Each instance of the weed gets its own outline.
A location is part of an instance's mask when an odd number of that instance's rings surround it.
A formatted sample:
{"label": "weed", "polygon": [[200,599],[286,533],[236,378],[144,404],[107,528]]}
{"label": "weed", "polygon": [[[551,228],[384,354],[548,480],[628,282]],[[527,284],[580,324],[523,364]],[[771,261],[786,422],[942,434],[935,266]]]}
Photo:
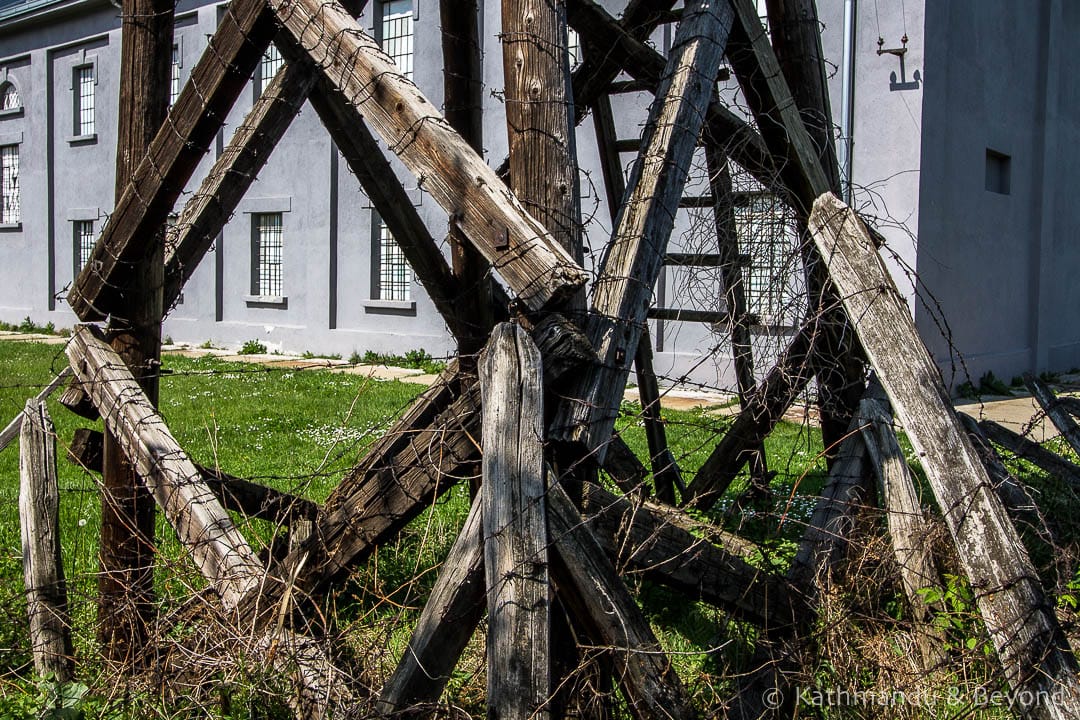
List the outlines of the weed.
{"label": "weed", "polygon": [[[362,364],[395,366],[413,369],[420,369],[427,373],[436,374],[442,371],[445,367],[445,362],[435,360],[429,353],[422,349],[407,350],[403,355],[377,353],[368,349],[359,360]],[[353,352],[353,358],[359,355]]]}
{"label": "weed", "polygon": [[241,355],[246,355],[267,354],[267,346],[263,343],[257,340],[252,339],[245,342],[237,353]]}
{"label": "weed", "polygon": [[342,356],[339,354],[319,354],[309,351],[304,351],[302,355],[302,359],[319,359],[340,360]]}
{"label": "weed", "polygon": [[1011,395],[1010,387],[996,377],[992,371],[988,371],[980,378],[979,385],[980,394]]}

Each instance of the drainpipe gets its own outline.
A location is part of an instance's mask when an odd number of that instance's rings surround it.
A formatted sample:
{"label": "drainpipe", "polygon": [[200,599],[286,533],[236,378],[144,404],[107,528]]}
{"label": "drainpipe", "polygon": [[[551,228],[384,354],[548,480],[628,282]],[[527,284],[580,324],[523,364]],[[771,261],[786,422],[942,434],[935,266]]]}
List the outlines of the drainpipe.
{"label": "drainpipe", "polygon": [[855,79],[855,47],[857,0],[844,0],[844,38],[842,68],[842,88],[840,130],[840,145],[838,149],[839,168],[841,177],[841,189],[844,201],[851,204],[851,193],[853,144],[854,85]]}

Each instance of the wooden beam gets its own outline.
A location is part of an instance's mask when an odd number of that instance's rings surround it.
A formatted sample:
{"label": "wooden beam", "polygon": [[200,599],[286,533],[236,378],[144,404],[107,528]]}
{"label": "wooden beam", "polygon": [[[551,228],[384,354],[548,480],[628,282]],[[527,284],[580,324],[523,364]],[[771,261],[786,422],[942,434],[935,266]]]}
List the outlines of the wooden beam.
{"label": "wooden beam", "polygon": [[422,187],[451,215],[451,220],[492,264],[522,302],[536,311],[571,295],[586,282],[584,271],[534,218],[528,215],[478,154],[446,122],[412,82],[399,71],[393,61],[337,2],[314,0],[273,0],[270,5],[295,45],[308,53],[328,83],[354,107],[354,115],[363,117],[420,180]]}
{"label": "wooden beam", "polygon": [[694,600],[700,600],[732,612],[770,632],[808,620],[806,609],[798,595],[784,580],[752,566],[745,560],[727,549],[700,537],[683,527],[673,510],[653,503],[636,502],[612,494],[592,483],[584,486],[583,517],[596,539],[624,576],[640,574],[656,582],[678,589]]}
{"label": "wooden beam", "polygon": [[170,309],[177,301],[183,287],[232,215],[308,97],[316,79],[310,68],[297,63],[286,63],[260,95],[196,191],[185,205],[176,223],[169,231],[165,263],[163,305]]}
{"label": "wooden beam", "polygon": [[1005,467],[990,440],[975,419],[964,413],[958,413],[958,417],[964,426],[973,445],[978,453],[992,480],[999,497],[1015,521],[1023,521],[1040,532],[1048,529],[1027,489]]}
{"label": "wooden beam", "polygon": [[[658,87],[664,74],[665,60],[657,51],[629,33],[594,0],[568,0],[568,22],[580,35],[582,41],[595,47],[595,53],[622,68],[634,78],[648,83],[654,88]],[[708,104],[705,131],[713,140],[728,149],[733,159],[766,187],[781,193],[771,155],[761,136],[744,120],[717,102]],[[578,93],[575,85],[575,105],[582,106],[590,98],[588,93]]]}
{"label": "wooden beam", "polygon": [[[25,412],[21,412],[12,419],[0,432],[0,452],[4,449],[19,435],[25,414]],[[57,376],[36,395],[34,399],[40,402],[47,400],[59,387],[66,380],[72,375],[71,367],[64,367]]]}
{"label": "wooden beam", "polygon": [[79,326],[65,350],[75,373],[97,405],[108,429],[113,432],[183,543],[188,547],[197,566],[210,583],[227,609],[234,607],[242,596],[258,586],[263,573],[260,562],[202,479],[201,475],[181,449],[120,358],[104,341],[94,326]]}
{"label": "wooden beam", "polygon": [[[103,460],[99,556],[97,637],[107,660],[131,665],[141,655],[140,649],[147,644],[156,613],[154,571],[156,510],[154,502],[127,459],[118,440],[106,431]],[[117,123],[115,202],[120,203],[137,167],[168,114],[169,89],[172,63],[175,0],[123,0],[121,19],[121,53]],[[113,307],[107,328],[110,343],[130,369],[153,406],[158,403],[161,344],[161,325],[164,315],[162,290],[164,261],[165,222],[146,229],[153,233],[144,240],[142,252],[133,256],[130,269],[116,278],[117,292],[125,298],[122,306]]]}
{"label": "wooden beam", "polygon": [[273,19],[262,0],[237,0],[230,4],[215,33],[173,106],[167,119],[134,172],[132,180],[111,215],[89,259],[68,293],[68,302],[82,321],[101,320],[110,312],[122,310],[126,299],[116,290],[122,286],[121,279],[145,252],[146,245],[166,223],[167,217],[222,125],[231,107],[248,82],[275,31]]}
{"label": "wooden beam", "polygon": [[66,584],[61,553],[59,518],[59,495],[56,465],[56,432],[44,401],[33,398],[27,400],[20,428],[20,481],[18,498],[23,566],[31,650],[35,672],[44,679],[57,683],[65,683],[73,679],[74,659]]}
{"label": "wooden beam", "polygon": [[730,7],[720,2],[691,3],[674,39],[667,68],[643,134],[643,148],[633,168],[618,222],[605,254],[594,291],[586,332],[601,358],[600,365],[583,374],[557,412],[552,428],[555,436],[596,452],[602,462],[634,355],[671,230],[716,77],[732,15]]}
{"label": "wooden beam", "polygon": [[487,705],[490,718],[548,718],[547,703],[552,691],[550,669],[551,617],[547,522],[544,498],[547,493],[543,446],[543,394],[540,353],[521,326],[504,323],[495,327],[479,364],[483,417],[483,479],[481,498],[488,621],[487,644]]}
{"label": "wooden beam", "polygon": [[399,713],[438,701],[460,656],[478,625],[486,608],[484,581],[484,556],[482,538],[482,498],[477,496],[463,527],[444,561],[431,593],[416,624],[408,645],[393,674],[381,691],[377,708],[383,714]]}
{"label": "wooden beam", "polygon": [[695,716],[688,695],[646,620],[601,547],[560,485],[551,482],[548,494],[549,526],[557,560],[553,568],[560,598],[567,603],[579,621],[584,623],[595,643],[616,652],[616,660],[613,664],[632,716],[636,718],[691,718]]}
{"label": "wooden beam", "polygon": [[1025,373],[1023,377],[1025,384],[1031,392],[1043,410],[1075,453],[1080,454],[1080,427],[1064,405],[1059,402],[1056,396],[1047,384],[1030,373]]}
{"label": "wooden beam", "polygon": [[642,332],[635,356],[635,368],[641,406],[641,416],[644,421],[655,490],[657,498],[670,505],[674,505],[676,501],[675,488],[685,489],[677,462],[669,446],[666,434],[666,428],[661,416],[661,402],[658,383],[652,364],[652,348],[647,326]]}
{"label": "wooden beam", "polygon": [[1067,460],[1027,438],[990,420],[983,420],[977,424],[991,441],[1007,449],[1019,458],[1035,465],[1044,471],[1067,482],[1080,491],[1080,466]]}
{"label": "wooden beam", "polygon": [[915,329],[907,303],[896,288],[868,232],[854,213],[831,194],[817,199],[810,220],[810,230],[865,351],[918,455],[943,513],[966,576],[976,591],[976,602],[1013,692],[1029,692],[1046,701],[1026,710],[1034,718],[1069,717],[1080,715],[1080,687],[1077,680],[1078,666],[1024,547],[995,493],[984,468],[954,412],[938,370]]}

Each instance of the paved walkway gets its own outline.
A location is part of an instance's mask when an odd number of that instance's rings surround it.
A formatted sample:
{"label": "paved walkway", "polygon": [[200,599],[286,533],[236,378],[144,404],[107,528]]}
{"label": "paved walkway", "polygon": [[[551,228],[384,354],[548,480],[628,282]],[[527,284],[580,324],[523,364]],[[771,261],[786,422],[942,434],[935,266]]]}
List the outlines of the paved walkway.
{"label": "paved walkway", "polygon": [[[237,354],[233,351],[213,348],[202,348],[185,345],[165,345],[162,352],[191,357],[215,356],[225,360],[299,369],[321,369],[382,379],[429,385],[436,379],[436,375],[426,374],[421,370],[379,365],[355,365],[343,360],[271,354]],[[980,400],[956,399],[956,409],[980,419],[990,419],[1018,432],[1025,432],[1035,419],[1031,434],[1032,439],[1040,442],[1058,434],[1052,424],[1043,417],[1035,400],[1025,390],[1011,397],[987,396]],[[739,407],[734,394],[674,388],[662,393],[662,407],[668,410],[687,410],[702,408],[716,414],[737,414]],[[0,341],[64,344],[67,338],[43,334],[0,331]],[[1055,391],[1080,395],[1080,375],[1062,375],[1054,385]],[[816,421],[816,410],[797,404],[785,416],[794,422]],[[636,387],[626,389],[624,400],[638,402],[638,391]]]}

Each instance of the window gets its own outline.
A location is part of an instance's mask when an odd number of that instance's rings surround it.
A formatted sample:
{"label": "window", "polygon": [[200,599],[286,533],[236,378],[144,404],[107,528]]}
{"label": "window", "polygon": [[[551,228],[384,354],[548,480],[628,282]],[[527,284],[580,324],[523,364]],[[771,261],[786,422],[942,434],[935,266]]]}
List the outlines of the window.
{"label": "window", "polygon": [[253,249],[252,294],[261,298],[283,298],[282,266],[283,250],[282,213],[255,213],[253,217]]}
{"label": "window", "polygon": [[0,224],[10,225],[20,223],[19,168],[19,145],[14,145],[0,146],[0,197],[2,201],[0,205]]}
{"label": "window", "polygon": [[407,302],[411,300],[412,271],[395,239],[384,222],[380,218],[377,222],[378,241],[377,272],[377,286],[373,295],[376,300]]}
{"label": "window", "polygon": [[90,259],[96,240],[92,220],[73,220],[73,227],[74,254],[75,262],[74,273],[76,277]]}
{"label": "window", "polygon": [[1011,191],[1011,156],[986,148],[985,180],[985,190],[999,194],[1009,195]]}
{"label": "window", "polygon": [[570,70],[574,70],[583,61],[582,48],[579,33],[575,30],[569,27],[568,32],[568,44],[567,46]]}
{"label": "window", "polygon": [[393,59],[399,69],[406,77],[411,78],[413,71],[413,13],[412,0],[385,0],[379,4],[380,16],[376,25],[377,38],[380,42],[384,51]]}
{"label": "window", "polygon": [[174,105],[180,93],[180,83],[181,65],[180,50],[178,44],[172,45],[172,53],[170,83],[169,108]]}
{"label": "window", "polygon": [[258,68],[255,89],[257,98],[264,91],[283,64],[283,59],[278,49],[275,45],[271,44],[263,56]]}
{"label": "window", "polygon": [[735,208],[736,226],[739,245],[750,252],[750,265],[743,269],[744,289],[748,310],[765,324],[782,324],[791,302],[792,284],[790,276],[792,258],[797,256],[797,234],[794,230],[793,217],[777,196],[762,190],[758,190],[748,194],[747,201]]}
{"label": "window", "polygon": [[95,93],[96,85],[94,65],[84,65],[75,68],[74,101],[75,136],[91,136],[96,133],[95,112]]}
{"label": "window", "polygon": [[11,82],[5,82],[0,87],[0,112],[5,111],[13,111],[22,108],[20,97],[16,88]]}

